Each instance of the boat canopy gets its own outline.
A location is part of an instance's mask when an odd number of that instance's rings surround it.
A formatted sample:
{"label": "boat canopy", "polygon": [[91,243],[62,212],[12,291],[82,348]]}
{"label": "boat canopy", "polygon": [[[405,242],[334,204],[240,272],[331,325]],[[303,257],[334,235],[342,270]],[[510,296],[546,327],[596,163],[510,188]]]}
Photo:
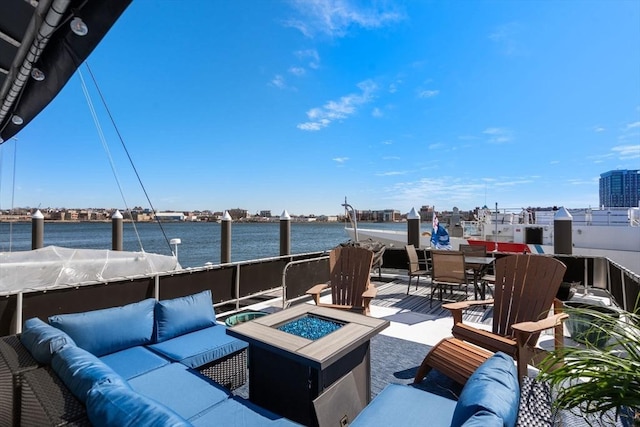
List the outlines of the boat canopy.
{"label": "boat canopy", "polygon": [[89,55],[128,6],[132,0],[2,0],[0,10],[0,144],[14,136],[48,105],[66,84],[76,70]]}
{"label": "boat canopy", "polygon": [[133,277],[182,269],[175,257],[164,255],[142,252],[133,252],[96,249],[75,249],[53,246],[48,246],[37,250],[0,253],[0,295],[14,294],[23,291],[47,290],[106,281],[118,278]]}

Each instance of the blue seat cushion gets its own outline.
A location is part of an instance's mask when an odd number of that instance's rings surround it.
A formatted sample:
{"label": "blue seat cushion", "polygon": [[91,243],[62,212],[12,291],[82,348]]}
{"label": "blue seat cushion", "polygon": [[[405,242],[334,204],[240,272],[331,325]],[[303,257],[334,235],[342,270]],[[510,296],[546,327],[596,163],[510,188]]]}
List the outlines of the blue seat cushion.
{"label": "blue seat cushion", "polygon": [[149,348],[172,361],[179,362],[191,368],[197,368],[208,364],[214,361],[248,347],[248,343],[230,336],[226,334],[226,326],[222,325],[216,325],[179,336],[172,339],[147,346]]}
{"label": "blue seat cushion", "polygon": [[187,420],[215,405],[227,399],[231,393],[220,385],[179,363],[173,363],[128,380],[129,384],[134,390],[171,408],[179,415]]}
{"label": "blue seat cushion", "polygon": [[121,385],[128,388],[127,382],[113,370],[92,354],[81,348],[74,346],[66,346],[53,355],[51,365],[53,369],[67,387],[81,402],[85,403],[89,392],[93,388],[106,383]]}
{"label": "blue seat cushion", "polygon": [[50,324],[66,332],[75,342],[77,346],[81,347],[97,356],[113,353],[127,348],[150,343],[153,336],[155,299],[148,299],[123,306],[72,314],[56,315],[49,317]]}
{"label": "blue seat cushion", "polygon": [[36,317],[27,320],[24,324],[23,331],[20,336],[20,341],[31,354],[35,360],[42,364],[51,364],[52,355],[67,345],[75,345],[74,341],[63,331],[50,325],[38,318]]}
{"label": "blue seat cushion", "polygon": [[215,314],[212,303],[212,295],[210,290],[206,290],[195,294],[183,297],[167,300],[158,301],[155,310],[155,342],[161,342],[194,331],[208,327],[216,324]]}
{"label": "blue seat cushion", "polygon": [[169,408],[126,387],[115,385],[103,385],[92,389],[89,393],[87,399],[87,415],[93,427],[110,427],[115,426],[124,427],[157,426],[187,427],[193,425]]}
{"label": "blue seat cushion", "polygon": [[385,427],[397,425],[408,426],[414,426],[421,425],[433,427],[449,427],[456,404],[456,401],[403,384],[389,384],[379,393],[351,423],[349,427]]}
{"label": "blue seat cushion", "polygon": [[100,357],[101,360],[126,380],[130,379],[166,365],[170,363],[170,361],[154,352],[142,346],[134,347]]}
{"label": "blue seat cushion", "polygon": [[284,426],[300,426],[300,425],[288,419],[264,409],[242,398],[233,397],[218,404],[188,420],[196,427],[208,427],[218,425],[241,427]]}
{"label": "blue seat cushion", "polygon": [[520,395],[520,391],[515,364],[513,358],[502,352],[498,352],[486,360],[471,376],[463,388],[454,412],[451,427],[458,427],[463,425],[477,413],[484,412],[492,413],[501,419],[505,427],[512,427],[516,425]]}

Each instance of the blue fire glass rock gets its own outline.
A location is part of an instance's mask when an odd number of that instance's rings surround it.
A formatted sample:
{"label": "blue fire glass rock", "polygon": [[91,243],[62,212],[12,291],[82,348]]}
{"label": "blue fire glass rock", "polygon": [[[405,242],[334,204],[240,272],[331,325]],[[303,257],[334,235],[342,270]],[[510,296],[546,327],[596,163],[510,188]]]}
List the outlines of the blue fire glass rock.
{"label": "blue fire glass rock", "polygon": [[343,325],[340,323],[325,319],[313,316],[306,316],[291,321],[280,326],[278,329],[285,332],[305,338],[313,340],[319,339],[338,329]]}

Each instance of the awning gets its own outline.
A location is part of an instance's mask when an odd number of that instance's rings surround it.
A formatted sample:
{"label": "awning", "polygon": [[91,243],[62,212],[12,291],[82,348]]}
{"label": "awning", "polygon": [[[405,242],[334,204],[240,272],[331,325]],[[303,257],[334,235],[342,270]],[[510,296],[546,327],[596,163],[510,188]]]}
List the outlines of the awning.
{"label": "awning", "polygon": [[[51,102],[128,6],[132,0],[1,0],[0,5],[0,144],[15,135],[23,128]],[[82,35],[82,22],[86,27],[86,35]],[[72,31],[72,21],[76,31]]]}

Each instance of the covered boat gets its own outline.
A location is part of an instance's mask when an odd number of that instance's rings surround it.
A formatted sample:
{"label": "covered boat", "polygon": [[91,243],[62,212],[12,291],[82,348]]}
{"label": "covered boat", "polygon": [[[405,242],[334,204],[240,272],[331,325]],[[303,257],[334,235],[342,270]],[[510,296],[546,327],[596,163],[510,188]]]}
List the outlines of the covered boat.
{"label": "covered boat", "polygon": [[26,290],[30,291],[55,289],[59,288],[112,280],[177,270],[181,268],[176,258],[171,256],[142,252],[133,252],[96,249],[76,249],[53,246],[48,246],[37,250],[0,253],[0,294],[11,294]]}

